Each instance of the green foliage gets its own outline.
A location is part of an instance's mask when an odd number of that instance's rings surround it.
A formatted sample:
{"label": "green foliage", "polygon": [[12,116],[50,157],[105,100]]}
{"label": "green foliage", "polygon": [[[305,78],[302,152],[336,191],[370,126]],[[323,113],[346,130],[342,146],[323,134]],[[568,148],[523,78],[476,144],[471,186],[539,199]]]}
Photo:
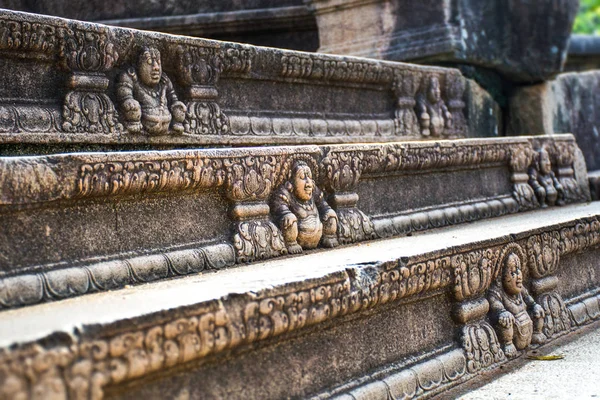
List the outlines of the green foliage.
{"label": "green foliage", "polygon": [[573,33],[582,34],[589,34],[600,35],[600,0],[581,0],[580,5],[580,9],[576,17],[573,30]]}

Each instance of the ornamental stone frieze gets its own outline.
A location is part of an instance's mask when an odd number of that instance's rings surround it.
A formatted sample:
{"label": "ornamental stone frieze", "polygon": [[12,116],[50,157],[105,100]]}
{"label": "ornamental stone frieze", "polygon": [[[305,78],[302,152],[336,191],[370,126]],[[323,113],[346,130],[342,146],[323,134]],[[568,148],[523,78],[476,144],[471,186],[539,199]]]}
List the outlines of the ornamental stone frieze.
{"label": "ornamental stone frieze", "polygon": [[[349,145],[275,147],[137,152],[76,153],[21,157],[0,157],[0,253],[0,307],[11,308],[213,269],[376,239],[405,235],[424,230],[532,210],[584,202],[590,198],[585,169],[581,169],[579,152],[571,134],[545,137],[451,140],[444,141]],[[139,54],[153,68],[149,75],[160,89],[159,97],[148,96],[127,85],[127,101],[137,113],[140,130],[171,129],[175,123],[168,112],[179,103],[168,100],[168,83],[157,64],[157,53],[150,49]],[[458,296],[467,300],[482,289],[471,286]],[[492,280],[489,274],[481,278],[481,283]],[[506,325],[514,320],[506,316]],[[145,120],[144,112],[153,113]]]}
{"label": "ornamental stone frieze", "polygon": [[0,143],[27,143],[36,146],[92,145],[129,146],[138,144],[155,145],[325,144],[355,142],[391,142],[403,139],[429,139],[498,136],[501,117],[496,102],[475,83],[463,77],[458,70],[298,52],[139,31],[38,15],[2,10],[0,14],[0,56],[6,83],[0,103]]}
{"label": "ornamental stone frieze", "polygon": [[[279,398],[286,395],[320,398],[343,398],[428,397],[501,368],[538,347],[600,320],[600,298],[597,292],[597,262],[600,249],[600,206],[593,204],[564,206],[560,214],[547,208],[534,215],[517,215],[502,217],[502,224],[488,220],[418,236],[381,240],[356,252],[352,246],[296,258],[274,260],[235,270],[236,282],[220,274],[184,278],[176,282],[156,282],[142,287],[77,298],[73,300],[0,313],[0,399],[35,399],[40,392],[55,399],[162,398],[172,393],[186,393],[191,398],[221,398],[225,392],[243,390],[248,398]],[[309,370],[284,367],[297,358],[316,361]],[[202,255],[206,268],[219,262],[207,252]],[[259,361],[270,373],[253,374]],[[326,360],[339,356],[334,373]],[[296,162],[295,172],[307,172],[305,163]],[[240,380],[238,373],[255,377],[251,382]],[[43,318],[49,305],[53,311],[53,318]],[[175,265],[184,255],[168,257]],[[116,305],[122,310],[117,313],[109,306]],[[574,279],[586,275],[592,280]],[[136,261],[127,262],[135,269]],[[297,383],[285,386],[290,379]]]}

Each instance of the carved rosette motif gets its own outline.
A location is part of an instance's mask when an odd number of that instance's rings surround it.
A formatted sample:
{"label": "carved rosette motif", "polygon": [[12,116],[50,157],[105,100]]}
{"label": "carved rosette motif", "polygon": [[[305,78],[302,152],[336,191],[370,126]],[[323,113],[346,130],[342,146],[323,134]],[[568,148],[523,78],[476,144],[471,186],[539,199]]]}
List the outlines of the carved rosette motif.
{"label": "carved rosette motif", "polygon": [[118,122],[116,110],[112,101],[106,93],[110,81],[104,74],[113,67],[119,59],[119,55],[114,44],[115,39],[111,30],[107,28],[102,28],[96,31],[82,30],[75,28],[60,28],[58,32],[59,42],[59,58],[61,66],[72,73],[67,82],[69,91],[66,95],[63,104],[63,120],[62,127],[65,131],[73,133],[88,133],[115,134],[121,131],[122,127]]}
{"label": "carved rosette motif", "polygon": [[393,86],[393,90],[397,100],[394,124],[395,122],[396,135],[405,136],[419,136],[420,132],[418,119],[414,109],[416,104],[415,97],[420,85],[420,76],[411,71],[396,71]]}
{"label": "carved rosette motif", "polygon": [[224,57],[220,49],[191,46],[177,46],[174,58],[178,60],[177,65],[179,80],[188,90],[187,112],[184,124],[185,131],[190,134],[227,134],[229,130],[229,122],[227,117],[218,105],[218,98],[217,83],[223,70]]}
{"label": "carved rosette motif", "polygon": [[265,259],[287,254],[287,250],[281,232],[270,219],[270,209],[267,202],[272,190],[275,179],[281,167],[280,160],[273,156],[249,156],[232,162],[231,160],[225,160],[224,165],[226,172],[226,189],[227,197],[234,203],[232,211],[235,227],[235,233],[233,237],[233,245],[236,250],[238,262],[248,262],[261,259]]}
{"label": "carved rosette motif", "polygon": [[539,203],[532,187],[528,184],[529,176],[527,172],[534,159],[534,153],[533,148],[529,145],[524,145],[510,150],[510,163],[512,174],[513,188],[513,196],[519,205],[521,210],[527,210],[539,207]]}
{"label": "carved rosette motif", "polygon": [[365,166],[366,160],[370,157],[362,152],[345,152],[329,151],[321,161],[321,179],[329,195],[331,205],[333,206],[339,218],[338,231],[338,239],[340,243],[344,244],[377,238],[373,223],[367,215],[357,208],[359,197],[355,191]]}

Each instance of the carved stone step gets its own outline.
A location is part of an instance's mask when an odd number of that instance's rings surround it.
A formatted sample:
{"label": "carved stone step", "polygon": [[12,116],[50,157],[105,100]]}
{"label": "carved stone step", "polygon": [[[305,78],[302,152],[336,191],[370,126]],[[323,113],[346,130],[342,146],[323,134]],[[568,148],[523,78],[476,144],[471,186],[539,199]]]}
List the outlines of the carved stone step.
{"label": "carved stone step", "polygon": [[30,157],[0,157],[0,307],[10,308],[183,275],[191,274],[279,256],[398,235],[539,208],[589,201],[588,179],[579,152],[571,134],[546,137],[532,137],[351,145],[276,147],[148,152],[78,153]]}
{"label": "carved stone step", "polygon": [[3,154],[52,152],[94,148],[126,149],[213,146],[232,146],[266,144],[312,144],[396,141],[400,139],[416,139],[496,136],[502,131],[500,109],[492,97],[475,83],[464,78],[458,70],[298,52],[127,29],[5,10],[0,10],[0,71],[3,77],[3,89],[0,101],[0,142]]}
{"label": "carved stone step", "polygon": [[195,276],[0,312],[0,399],[34,399],[40,393],[55,399],[98,399],[231,398],[270,399],[296,397],[386,398],[389,392],[395,398],[428,396],[477,377],[486,371],[499,372],[502,364],[536,346],[572,332],[600,318],[600,263],[600,202],[542,210],[417,234],[411,237],[394,238],[290,258],[282,258],[216,273]]}

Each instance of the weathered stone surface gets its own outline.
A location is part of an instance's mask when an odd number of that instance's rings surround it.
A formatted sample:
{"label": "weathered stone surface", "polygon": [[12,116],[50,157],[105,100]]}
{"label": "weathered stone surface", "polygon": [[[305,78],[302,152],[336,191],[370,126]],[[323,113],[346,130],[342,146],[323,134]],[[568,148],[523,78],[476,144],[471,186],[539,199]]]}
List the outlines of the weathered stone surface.
{"label": "weathered stone surface", "polygon": [[510,322],[528,325],[531,320],[543,321],[533,332],[521,326],[519,333],[528,340],[535,332],[545,344],[600,319],[598,256],[600,241],[600,203],[566,206],[560,212],[550,209],[454,227],[409,237],[391,239],[292,258],[273,260],[219,273],[173,280],[0,313],[0,399],[34,399],[39,392],[56,399],[214,398],[235,397],[270,399],[289,397],[339,398],[423,397],[429,396],[492,371],[498,371],[512,356],[519,357],[539,345],[533,343],[507,354],[505,329],[495,316],[488,298],[494,293],[504,296],[511,284],[505,271],[518,265],[518,297],[529,291],[535,304],[532,309],[516,312]]}
{"label": "weathered stone surface", "polygon": [[568,51],[568,55],[565,67],[565,71],[580,71],[600,69],[600,37],[593,35],[579,35],[575,34],[570,37]]}
{"label": "weathered stone surface", "polygon": [[579,73],[567,73],[559,75],[555,80],[541,84],[518,89],[510,100],[508,128],[509,133],[515,135],[537,133],[552,134],[556,132],[570,132],[574,134],[579,145],[583,151],[588,170],[592,171],[600,169],[600,115],[598,111],[600,104],[600,71],[590,71]]}
{"label": "weathered stone surface", "polygon": [[16,10],[80,20],[98,22],[110,25],[223,40],[227,40],[258,45],[309,51],[315,51],[318,47],[318,35],[315,18],[301,0],[252,0],[248,1],[234,0],[205,1],[140,0],[131,2],[123,1],[113,1],[109,2],[96,0],[75,2],[66,0],[39,0],[34,2],[26,0],[0,0],[0,8]]}
{"label": "weathered stone surface", "polygon": [[0,307],[9,308],[182,275],[321,248],[327,248],[535,209],[587,201],[590,197],[586,172],[576,167],[577,147],[571,135],[550,137],[481,139],[380,144],[278,147],[147,152],[77,153],[44,156],[0,158]]}
{"label": "weathered stone surface", "polygon": [[[71,151],[83,148],[125,148],[186,146],[370,142],[380,142],[414,139],[497,136],[500,117],[496,105],[475,83],[464,79],[458,70],[335,56],[294,52],[124,29],[22,13],[0,11],[2,88],[0,106],[0,141],[3,154]],[[31,151],[24,144],[40,145]]]}
{"label": "weathered stone surface", "polygon": [[456,62],[474,64],[494,69],[516,81],[528,82],[545,80],[560,72],[566,57],[567,44],[579,2],[575,0],[548,0],[533,2],[522,0],[499,0],[482,2],[478,0],[465,0],[446,2],[435,0],[379,0],[375,1],[309,0],[308,2],[315,11],[319,28],[320,52],[352,55],[391,60],[408,60],[422,62]]}

